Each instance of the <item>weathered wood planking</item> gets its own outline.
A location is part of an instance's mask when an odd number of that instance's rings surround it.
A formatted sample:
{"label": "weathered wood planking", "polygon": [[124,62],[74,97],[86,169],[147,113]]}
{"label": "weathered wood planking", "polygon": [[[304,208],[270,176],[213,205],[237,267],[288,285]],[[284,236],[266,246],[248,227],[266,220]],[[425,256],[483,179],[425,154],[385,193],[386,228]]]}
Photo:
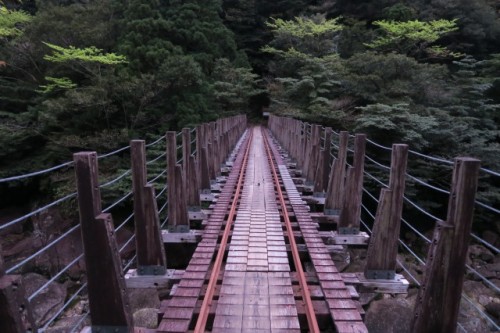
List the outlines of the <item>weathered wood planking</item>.
{"label": "weathered wood planking", "polygon": [[[339,332],[349,332],[350,329],[354,329],[358,332],[368,333],[368,332],[363,322],[359,311],[353,301],[351,291],[344,283],[332,260],[328,255],[328,250],[317,231],[316,227],[309,214],[309,211],[298,192],[286,167],[283,163],[278,162],[278,166],[282,180],[288,196],[290,204],[294,212],[301,231],[320,284],[323,294],[329,305],[330,314],[336,329]],[[272,145],[272,149],[275,156],[279,156],[276,148]]]}
{"label": "weathered wood planking", "polygon": [[[158,328],[158,332],[184,332],[188,331],[197,303],[198,299],[202,292],[203,285],[211,262],[217,247],[217,241],[232,194],[233,189],[236,184],[243,157],[240,153],[237,156],[222,192],[219,196],[209,217],[203,233],[203,239],[198,245],[188,266],[185,271],[181,280],[172,298],[163,309],[164,313],[162,319]],[[236,141],[243,132],[246,126],[246,122],[244,117],[233,118],[233,133],[232,140]],[[200,170],[208,176],[208,150],[205,146],[201,151],[201,161],[205,160],[207,167]]]}

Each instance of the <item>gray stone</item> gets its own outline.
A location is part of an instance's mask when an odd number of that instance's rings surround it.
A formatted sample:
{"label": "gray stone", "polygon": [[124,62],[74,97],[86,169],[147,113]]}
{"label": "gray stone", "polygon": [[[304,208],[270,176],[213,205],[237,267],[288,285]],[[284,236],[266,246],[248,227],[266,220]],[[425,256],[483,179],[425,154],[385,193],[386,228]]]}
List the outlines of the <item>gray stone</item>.
{"label": "gray stone", "polygon": [[[42,290],[31,302],[34,318],[37,326],[42,326],[61,308],[65,300],[67,292],[65,287],[57,282],[53,282],[47,287]],[[45,277],[35,273],[29,273],[23,277],[23,282],[26,292],[27,298],[34,293],[48,281]]]}
{"label": "gray stone", "polygon": [[137,327],[141,327],[153,329],[158,327],[158,310],[155,308],[144,308],[134,312],[133,316],[134,324]]}
{"label": "gray stone", "polygon": [[79,315],[77,316],[68,317],[57,320],[54,326],[49,328],[44,332],[49,333],[65,333],[74,331],[79,332],[85,326],[90,325],[90,318],[88,315],[86,319],[82,318],[86,315]]}
{"label": "gray stone", "polygon": [[366,317],[365,322],[369,332],[372,333],[403,333],[410,332],[410,327],[413,316],[413,310],[405,299],[389,298],[371,302],[371,303],[366,313]]}
{"label": "gray stone", "polygon": [[153,308],[158,309],[160,306],[160,302],[157,290],[154,288],[129,288],[128,291],[130,303],[133,312],[137,311],[144,308]]}
{"label": "gray stone", "polygon": [[500,320],[500,299],[499,302],[491,302],[486,305],[485,308],[488,313],[498,320]]}

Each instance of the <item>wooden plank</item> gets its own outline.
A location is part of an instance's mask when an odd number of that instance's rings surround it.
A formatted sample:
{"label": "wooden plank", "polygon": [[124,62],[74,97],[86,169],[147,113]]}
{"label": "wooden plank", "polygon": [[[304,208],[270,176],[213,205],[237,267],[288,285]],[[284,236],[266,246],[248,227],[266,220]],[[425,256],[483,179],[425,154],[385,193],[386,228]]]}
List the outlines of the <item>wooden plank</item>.
{"label": "wooden plank", "polygon": [[176,210],[175,215],[177,219],[176,221],[169,221],[169,225],[175,226],[175,230],[178,231],[180,230],[185,231],[189,230],[190,222],[188,217],[187,204],[185,198],[185,191],[181,184],[183,183],[182,176],[182,168],[179,164],[175,168],[175,183],[176,187],[175,192],[175,196],[170,198],[169,199],[170,210]]}
{"label": "wooden plank", "polygon": [[[340,213],[338,227],[339,233],[359,233],[361,206],[363,183],[364,161],[365,157],[366,135],[364,134],[356,134],[355,141],[353,167],[349,168],[346,187],[345,199],[343,207]],[[347,232],[343,232],[344,229]]]}
{"label": "wooden plank", "polygon": [[111,215],[101,213],[100,191],[99,190],[97,156],[96,152],[74,153],[75,168],[81,228],[87,273],[88,293],[92,322],[94,326],[116,326],[127,327],[128,332],[133,332],[133,322],[121,266],[121,262],[114,234],[114,228]]}
{"label": "wooden plank", "polygon": [[447,223],[438,222],[434,234],[433,241],[428,253],[423,285],[418,294],[414,320],[412,324],[412,332],[418,333],[423,332],[454,332],[456,329],[465,270],[465,266],[473,218],[474,205],[480,165],[480,160],[465,157],[455,159],[454,170],[448,208]]}

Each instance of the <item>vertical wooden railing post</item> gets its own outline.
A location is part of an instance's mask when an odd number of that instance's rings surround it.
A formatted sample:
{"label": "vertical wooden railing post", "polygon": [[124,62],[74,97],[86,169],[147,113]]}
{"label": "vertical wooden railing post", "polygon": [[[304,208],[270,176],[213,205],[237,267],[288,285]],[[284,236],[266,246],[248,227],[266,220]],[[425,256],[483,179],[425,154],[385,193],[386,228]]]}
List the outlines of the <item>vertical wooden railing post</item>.
{"label": "vertical wooden railing post", "polygon": [[133,321],[117,245],[114,235],[114,227],[111,214],[102,214],[100,190],[99,191],[97,156],[96,152],[84,152],[74,154],[79,210],[82,238],[86,264],[89,304],[92,323],[92,330],[113,328],[122,332],[134,332]]}
{"label": "vertical wooden railing post", "polygon": [[359,233],[362,196],[363,180],[366,139],[366,134],[356,134],[355,138],[353,166],[348,169],[346,191],[344,204],[339,217],[338,230],[339,234],[345,234],[350,235]]}
{"label": "vertical wooden railing post", "polygon": [[317,161],[316,172],[315,176],[314,197],[325,197],[325,193],[327,188],[329,169],[330,171],[331,151],[331,142],[332,132],[331,128],[325,128],[324,133],[324,140],[325,140],[323,149],[319,148],[319,157]]}
{"label": "vertical wooden railing post", "polygon": [[137,267],[137,271],[138,275],[164,275],[166,272],[166,259],[164,247],[161,237],[160,226],[155,191],[152,185],[147,185],[146,152],[144,140],[131,140],[131,147],[132,179],[133,186],[134,208],[135,233],[136,237]]}
{"label": "vertical wooden railing post", "polygon": [[202,219],[200,201],[200,195],[198,187],[197,168],[194,156],[191,156],[191,130],[188,128],[184,128],[182,132],[183,160],[183,177],[187,208],[190,221],[191,220],[197,220]]}
{"label": "vertical wooden railing post", "polygon": [[204,141],[203,126],[199,124],[196,128],[196,160],[197,172],[198,188],[199,190],[203,189],[201,181],[202,166],[201,161],[201,155],[202,149],[204,145],[205,139]]}
{"label": "vertical wooden railing post", "polygon": [[320,135],[321,125],[312,125],[311,130],[311,139],[309,144],[311,145],[310,149],[310,153],[308,169],[307,176],[306,174],[307,184],[312,188],[314,188],[315,176],[317,168],[319,156],[320,146]]}
{"label": "vertical wooden railing post", "polygon": [[325,215],[339,215],[340,211],[344,204],[345,183],[347,151],[349,133],[345,131],[341,131],[339,135],[339,145],[337,158],[333,162],[329,177],[324,210]]}
{"label": "vertical wooden railing post", "polygon": [[395,279],[396,262],[397,256],[403,205],[408,150],[408,146],[404,144],[394,144],[392,148],[392,153],[389,186],[387,189],[382,189],[378,206],[367,255],[367,261],[364,274],[367,279]]}
{"label": "vertical wooden railing post", "polygon": [[1,244],[0,245],[0,332],[5,333],[35,333],[37,330],[33,317],[30,304],[26,298],[22,277],[21,275],[5,275],[5,270]]}
{"label": "vertical wooden railing post", "polygon": [[437,222],[432,243],[428,253],[423,283],[418,293],[415,309],[415,315],[412,325],[412,333],[439,332],[455,332],[456,330],[464,277],[466,259],[473,219],[474,204],[477,187],[480,161],[476,159],[464,157],[455,159],[452,187],[448,207],[447,222]]}
{"label": "vertical wooden railing post", "polygon": [[167,145],[167,169],[168,191],[168,228],[170,232],[189,232],[189,224],[186,200],[183,177],[182,167],[177,164],[177,151],[176,132],[172,131],[168,131],[166,135]]}

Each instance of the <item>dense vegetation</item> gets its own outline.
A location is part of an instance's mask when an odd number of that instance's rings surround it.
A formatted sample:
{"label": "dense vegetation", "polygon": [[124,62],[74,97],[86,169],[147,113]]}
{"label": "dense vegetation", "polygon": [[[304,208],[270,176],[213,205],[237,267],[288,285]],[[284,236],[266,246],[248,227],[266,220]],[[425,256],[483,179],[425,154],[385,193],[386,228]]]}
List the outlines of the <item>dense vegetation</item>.
{"label": "dense vegetation", "polygon": [[[480,157],[484,165],[500,171],[500,34],[499,3],[493,0],[416,0],[326,0],[322,1],[290,0],[269,1],[257,0],[149,0],[87,0],[46,0],[42,1],[3,2],[0,20],[0,177],[33,170],[69,159],[71,152],[84,149],[110,150],[124,144],[132,137],[143,137],[232,114],[260,112],[264,106],[272,112],[330,125],[337,129],[365,132],[379,143],[407,142],[416,150],[448,158],[465,154]],[[500,196],[489,179],[483,179],[482,194],[490,203],[500,202]],[[435,177],[428,169],[422,167],[421,178]]]}

